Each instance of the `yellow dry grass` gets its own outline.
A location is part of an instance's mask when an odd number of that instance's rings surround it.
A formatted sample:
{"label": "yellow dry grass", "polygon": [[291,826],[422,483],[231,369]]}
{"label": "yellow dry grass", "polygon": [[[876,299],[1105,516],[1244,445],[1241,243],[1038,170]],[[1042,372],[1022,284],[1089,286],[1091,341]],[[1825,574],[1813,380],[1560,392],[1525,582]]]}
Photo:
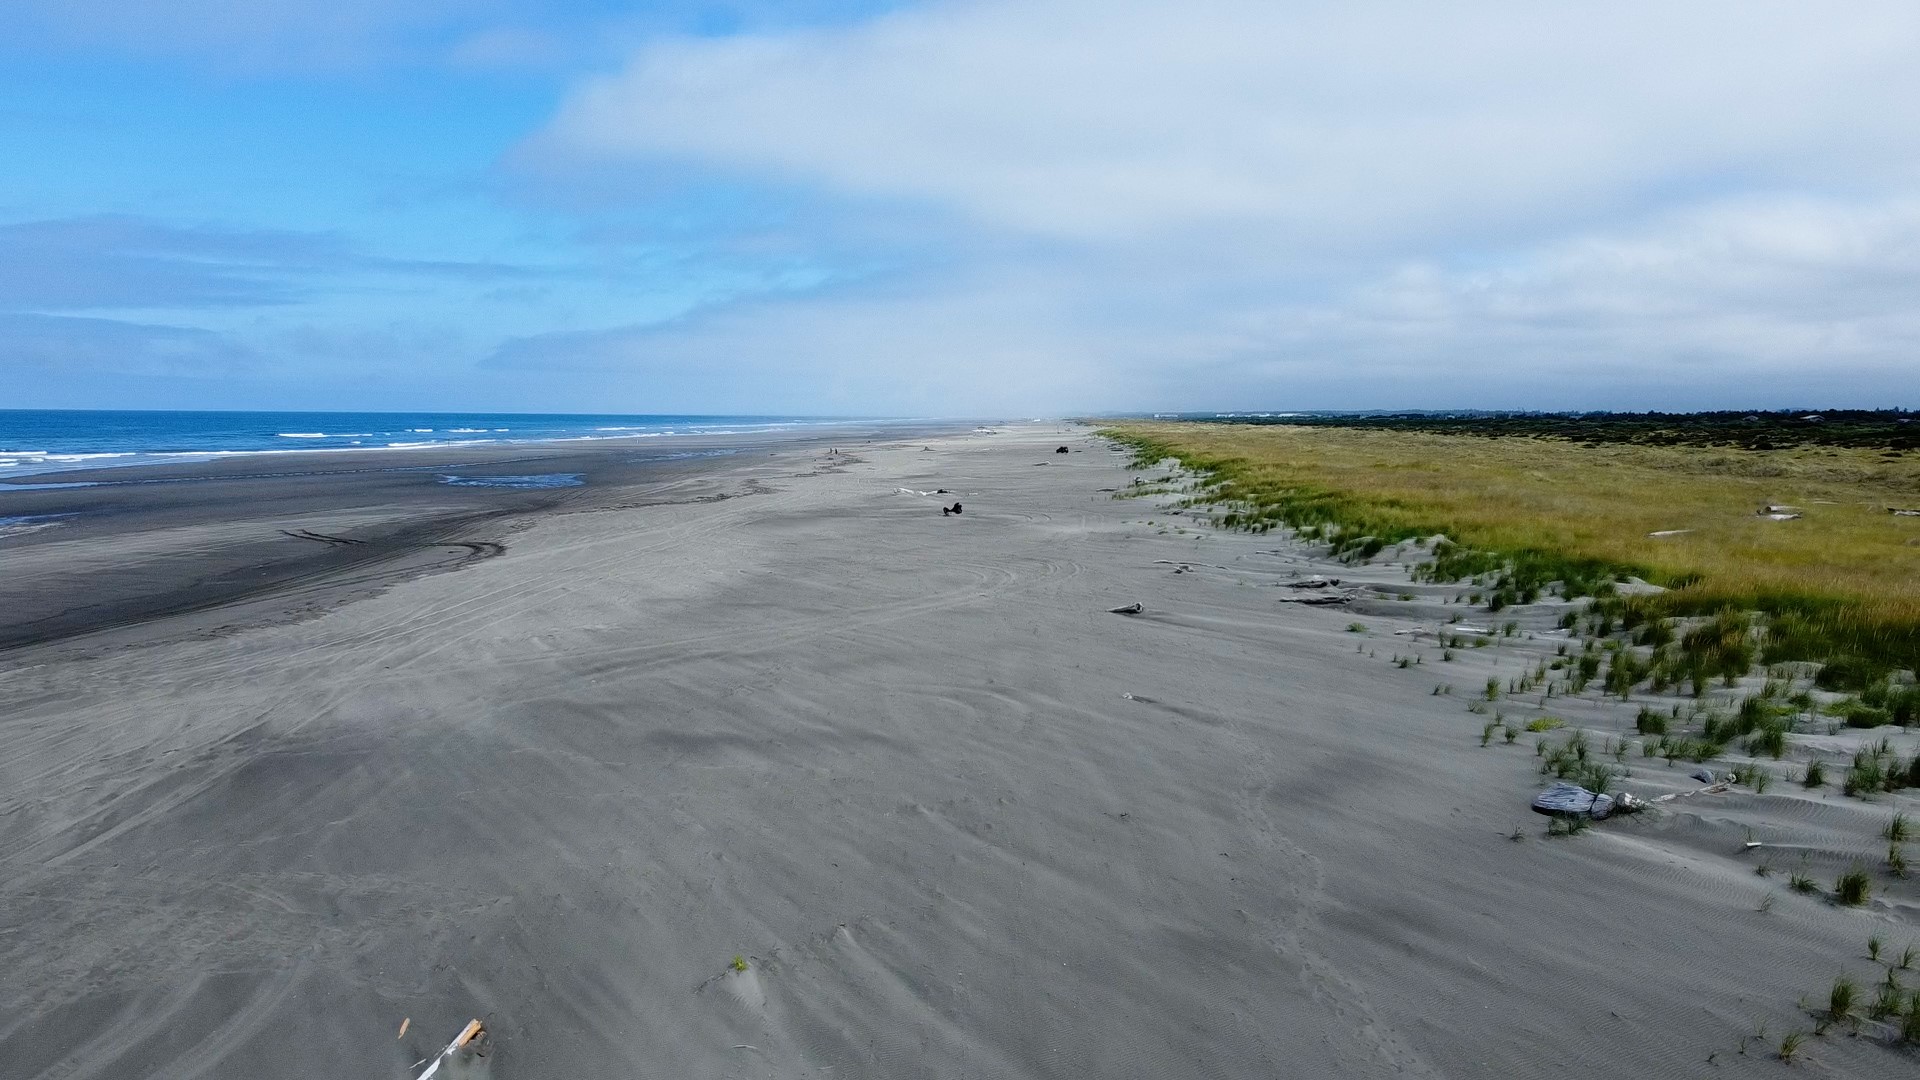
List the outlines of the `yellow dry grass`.
{"label": "yellow dry grass", "polygon": [[[1458,541],[1479,547],[1549,551],[1643,568],[1657,581],[1700,579],[1688,592],[1740,600],[1772,595],[1838,600],[1869,624],[1910,626],[1920,622],[1920,517],[1894,517],[1888,507],[1920,506],[1920,458],[1884,456],[1877,450],[1813,447],[1768,451],[1689,447],[1591,446],[1544,438],[1456,436],[1348,428],[1114,422],[1111,429],[1156,440],[1187,454],[1244,462],[1242,480],[1270,490],[1304,487],[1343,493],[1369,505],[1370,511],[1411,526],[1437,526]],[[1797,506],[1802,519],[1776,522],[1755,514],[1767,503]],[[1650,533],[1687,530],[1660,538]]]}

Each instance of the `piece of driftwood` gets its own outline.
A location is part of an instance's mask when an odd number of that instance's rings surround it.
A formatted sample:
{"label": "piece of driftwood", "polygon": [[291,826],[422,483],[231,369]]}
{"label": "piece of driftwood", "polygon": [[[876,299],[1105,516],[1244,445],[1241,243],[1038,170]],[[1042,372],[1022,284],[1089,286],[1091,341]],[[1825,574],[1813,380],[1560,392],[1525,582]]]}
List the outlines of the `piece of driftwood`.
{"label": "piece of driftwood", "polygon": [[1724,793],[1730,789],[1730,782],[1720,781],[1709,786],[1691,791],[1672,793],[1648,800],[1649,804],[1659,804],[1700,795]]}
{"label": "piece of driftwood", "polygon": [[1338,592],[1280,597],[1278,602],[1311,606],[1338,606],[1347,604],[1357,598],[1357,592],[1345,591]]}
{"label": "piece of driftwood", "polygon": [[442,1063],[452,1056],[472,1046],[485,1035],[485,1027],[479,1019],[472,1019],[460,1033],[441,1053],[436,1056],[423,1072],[415,1080],[428,1080],[437,1073]]}

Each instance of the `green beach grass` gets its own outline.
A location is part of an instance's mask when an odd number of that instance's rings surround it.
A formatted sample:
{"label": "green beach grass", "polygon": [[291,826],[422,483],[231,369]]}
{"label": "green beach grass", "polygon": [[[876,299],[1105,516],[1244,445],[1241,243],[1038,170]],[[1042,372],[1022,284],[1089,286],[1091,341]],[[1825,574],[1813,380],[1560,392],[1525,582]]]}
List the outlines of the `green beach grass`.
{"label": "green beach grass", "polygon": [[[1842,681],[1860,686],[1893,670],[1920,667],[1920,517],[1893,515],[1889,509],[1920,505],[1920,457],[1897,448],[1809,445],[1781,449],[1593,443],[1536,435],[1473,435],[1348,427],[1121,421],[1105,425],[1103,433],[1134,450],[1141,465],[1172,457],[1199,475],[1205,488],[1192,501],[1215,508],[1217,525],[1259,531],[1285,526],[1332,544],[1337,553],[1368,558],[1394,543],[1445,535],[1425,573],[1430,580],[1486,579],[1489,607],[1531,600],[1551,586],[1569,596],[1596,596],[1601,611],[1627,628],[1675,616],[1759,612],[1766,628],[1761,656],[1723,656],[1714,665],[1807,660],[1860,669]],[[1665,587],[1661,594],[1613,597],[1613,584],[1631,576]],[[1736,648],[1745,623],[1722,619],[1719,643]],[[1755,512],[1768,505],[1791,505],[1800,518],[1778,522]],[[1702,638],[1687,648],[1721,647]]]}

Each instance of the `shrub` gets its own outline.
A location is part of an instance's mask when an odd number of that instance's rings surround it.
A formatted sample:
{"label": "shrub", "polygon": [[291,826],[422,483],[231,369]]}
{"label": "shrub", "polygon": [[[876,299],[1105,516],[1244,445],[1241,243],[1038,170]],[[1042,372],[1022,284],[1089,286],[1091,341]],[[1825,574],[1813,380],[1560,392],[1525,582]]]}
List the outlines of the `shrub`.
{"label": "shrub", "polygon": [[1750,737],[1747,743],[1748,752],[1755,755],[1765,753],[1777,760],[1784,756],[1786,748],[1786,728],[1785,723],[1775,720],[1769,722]]}
{"label": "shrub", "polygon": [[1574,676],[1569,682],[1574,693],[1582,692],[1590,682],[1597,677],[1600,669],[1601,659],[1597,653],[1588,652],[1579,657]]}
{"label": "shrub", "polygon": [[1826,711],[1830,714],[1841,718],[1850,727],[1868,729],[1886,725],[1893,722],[1892,716],[1889,710],[1869,705],[1858,699],[1849,698],[1836,702],[1828,707]]}
{"label": "shrub", "polygon": [[1717,675],[1728,681],[1746,673],[1753,665],[1756,655],[1750,617],[1739,610],[1726,609],[1715,614],[1711,620],[1689,631],[1681,640],[1682,650],[1690,659],[1695,670],[1707,675]]}
{"label": "shrub", "polygon": [[1836,978],[1830,990],[1828,1006],[1825,1018],[1829,1023],[1842,1023],[1850,1020],[1858,1000],[1859,988],[1851,979],[1843,975]]}
{"label": "shrub", "polygon": [[1880,756],[1868,750],[1857,752],[1843,782],[1843,791],[1847,796],[1860,797],[1883,790],[1886,779],[1886,773]]}
{"label": "shrub", "polygon": [[1652,673],[1652,665],[1629,650],[1622,649],[1614,654],[1603,684],[1608,693],[1618,695],[1624,700],[1630,696],[1632,689]]}
{"label": "shrub", "polygon": [[1907,686],[1891,691],[1885,704],[1893,721],[1903,727],[1910,727],[1920,722],[1920,686]]}
{"label": "shrub", "polygon": [[1814,682],[1818,688],[1833,691],[1856,691],[1863,690],[1873,683],[1884,679],[1887,674],[1886,668],[1855,655],[1839,655],[1828,659],[1815,675]]}
{"label": "shrub", "polygon": [[1871,879],[1864,869],[1855,866],[1838,878],[1835,887],[1835,894],[1839,902],[1851,906],[1858,906],[1867,902],[1870,897],[1872,889]]}

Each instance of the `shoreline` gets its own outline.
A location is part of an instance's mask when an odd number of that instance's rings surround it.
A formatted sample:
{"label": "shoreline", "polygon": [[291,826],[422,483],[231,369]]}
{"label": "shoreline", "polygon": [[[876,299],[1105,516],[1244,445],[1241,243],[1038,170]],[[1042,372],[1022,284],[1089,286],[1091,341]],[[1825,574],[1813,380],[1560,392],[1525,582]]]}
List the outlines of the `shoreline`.
{"label": "shoreline", "polygon": [[[163,620],[198,617],[197,629],[225,632],[287,617],[303,617],[421,574],[453,569],[501,550],[514,523],[551,512],[613,504],[724,474],[729,463],[759,455],[801,454],[819,443],[880,434],[872,430],[812,429],[742,435],[675,436],[671,448],[652,438],[601,438],[507,445],[233,453],[211,460],[64,470],[56,483],[0,484],[0,551],[9,572],[0,577],[0,654]],[[907,437],[926,428],[894,426],[886,437]],[[277,611],[272,597],[291,590],[298,593]]]}
{"label": "shoreline", "polygon": [[[203,465],[256,456],[371,454],[422,450],[461,451],[475,449],[548,448],[576,443],[669,441],[769,438],[779,442],[792,437],[883,434],[896,431],[947,430],[975,422],[965,418],[873,418],[827,419],[771,417],[601,416],[562,414],[425,414],[255,413],[215,414],[156,412],[155,416],[278,416],[289,420],[387,416],[419,419],[488,417],[488,422],[513,419],[538,429],[541,421],[595,419],[656,420],[657,424],[612,425],[592,428],[593,434],[510,435],[514,428],[400,428],[382,433],[279,432],[268,434],[221,432],[201,433],[210,441],[225,438],[269,438],[287,440],[357,440],[349,444],[317,445],[300,442],[242,447],[25,450],[0,449],[0,490],[13,486],[10,480],[70,473]],[[363,436],[376,439],[396,435],[482,435],[495,437],[456,439],[413,439],[365,444],[356,441]],[[47,410],[10,410],[15,413],[45,415]],[[588,430],[564,426],[556,431]],[[0,422],[10,413],[0,409]],[[109,412],[100,415],[120,416],[129,414]],[[700,423],[728,420],[735,423]]]}

